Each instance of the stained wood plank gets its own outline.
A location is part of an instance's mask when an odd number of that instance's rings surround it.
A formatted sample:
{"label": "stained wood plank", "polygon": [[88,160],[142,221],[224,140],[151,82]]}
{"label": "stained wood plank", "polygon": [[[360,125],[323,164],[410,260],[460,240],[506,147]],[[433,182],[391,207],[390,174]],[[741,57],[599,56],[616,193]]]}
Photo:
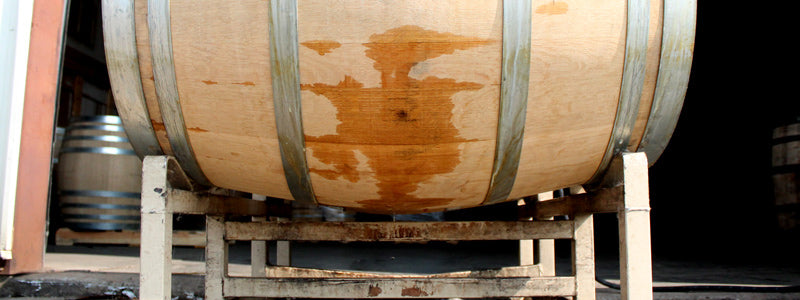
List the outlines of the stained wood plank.
{"label": "stained wood plank", "polygon": [[541,276],[541,272],[538,266],[532,265],[524,266],[507,267],[496,269],[462,271],[434,274],[412,274],[390,273],[375,273],[355,271],[315,269],[273,266],[266,268],[266,277],[281,278],[368,278],[500,278],[523,277],[534,277]]}
{"label": "stained wood plank", "polygon": [[266,222],[262,223],[246,222],[226,222],[226,240],[272,240],[295,241],[339,241],[344,242],[367,241],[398,241],[413,242],[443,240],[517,240],[535,238],[544,238],[561,239],[572,238],[572,221],[562,221],[528,222],[395,222],[391,223],[371,222],[326,222],[322,223],[314,222],[295,223],[289,222]]}
{"label": "stained wood plank", "polygon": [[294,279],[290,278],[262,279],[230,277],[223,280],[224,296],[253,297],[268,297],[283,298],[287,297],[310,298],[341,298],[345,297],[366,298],[464,298],[542,296],[569,296],[574,295],[575,283],[572,277],[508,278],[494,279],[456,278],[434,278],[421,280],[409,279],[328,279],[324,280],[314,279]]}

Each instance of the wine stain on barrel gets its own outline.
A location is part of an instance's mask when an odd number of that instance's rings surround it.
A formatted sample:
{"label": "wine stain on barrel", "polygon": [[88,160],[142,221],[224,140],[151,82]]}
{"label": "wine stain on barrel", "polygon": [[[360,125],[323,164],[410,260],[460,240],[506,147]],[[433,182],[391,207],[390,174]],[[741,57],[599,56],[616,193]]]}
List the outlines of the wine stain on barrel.
{"label": "wine stain on barrel", "polygon": [[331,53],[335,49],[341,47],[341,43],[335,41],[321,40],[317,40],[313,41],[309,41],[301,43],[300,44],[304,46],[317,52],[320,56],[324,56],[326,54]]}
{"label": "wine stain on barrel", "polygon": [[[353,182],[359,181],[357,150],[367,158],[367,163],[372,170],[377,181],[379,198],[359,201],[360,209],[373,212],[396,213],[412,213],[446,205],[454,199],[448,198],[420,198],[411,194],[418,189],[419,184],[437,175],[451,173],[460,162],[461,151],[459,147],[462,143],[471,141],[459,136],[458,130],[452,123],[454,105],[451,97],[459,92],[480,90],[484,84],[472,82],[461,82],[451,78],[426,77],[422,79],[411,78],[409,74],[415,65],[430,59],[489,44],[492,41],[423,29],[418,26],[407,25],[372,35],[368,43],[364,43],[366,56],[374,61],[373,67],[381,74],[380,86],[368,88],[348,74],[336,85],[317,83],[301,85],[301,89],[326,97],[337,109],[336,117],[340,122],[337,126],[335,135],[305,136],[314,157],[334,168],[323,170],[313,168],[309,171],[331,180],[341,178]],[[329,146],[323,144],[353,145],[349,147]]]}
{"label": "wine stain on barrel", "polygon": [[151,119],[151,123],[154,129],[154,131],[166,131],[165,126],[163,122],[158,122],[154,120]]}

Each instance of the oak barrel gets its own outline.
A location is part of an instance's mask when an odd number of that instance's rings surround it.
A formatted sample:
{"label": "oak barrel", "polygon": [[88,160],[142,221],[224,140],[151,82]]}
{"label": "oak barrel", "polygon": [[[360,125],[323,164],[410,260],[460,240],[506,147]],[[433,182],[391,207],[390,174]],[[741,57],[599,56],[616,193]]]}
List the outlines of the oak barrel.
{"label": "oak barrel", "polygon": [[116,116],[94,116],[78,118],[67,127],[60,151],[57,172],[59,203],[62,222],[65,226],[75,230],[108,230],[139,229],[140,219],[141,175],[142,163],[135,153],[124,131],[120,118]]}
{"label": "oak barrel", "polygon": [[174,155],[188,174],[198,183],[281,198],[379,213],[418,213],[486,205],[598,180],[614,156],[623,151],[644,151],[653,163],[669,141],[682,105],[692,59],[696,16],[694,0],[595,1],[591,0],[450,0],[344,1],[306,0],[242,1],[182,0],[103,1],[104,39],[113,92],[133,145],[140,155]]}
{"label": "oak barrel", "polygon": [[797,229],[800,222],[800,177],[800,123],[794,123],[776,127],[773,131],[772,160],[773,173],[772,175],[773,181],[776,216],[779,228],[786,230],[790,230]]}

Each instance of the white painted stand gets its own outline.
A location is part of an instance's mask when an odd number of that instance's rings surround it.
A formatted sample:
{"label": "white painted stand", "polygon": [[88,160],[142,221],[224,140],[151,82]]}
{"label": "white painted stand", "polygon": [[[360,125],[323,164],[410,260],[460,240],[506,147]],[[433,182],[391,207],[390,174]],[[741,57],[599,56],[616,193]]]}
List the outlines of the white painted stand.
{"label": "white painted stand", "polygon": [[158,157],[145,157],[143,168],[143,177],[142,181],[140,263],[140,288],[139,299],[162,299],[167,300],[171,298],[172,220],[173,213],[167,209],[167,192],[171,185],[167,177],[168,158],[162,156]]}
{"label": "white painted stand", "polygon": [[195,193],[193,184],[182,170],[174,158],[166,156],[146,156],[143,163],[140,258],[140,299],[171,299],[172,219],[173,213],[192,214],[236,215],[245,216],[266,216],[274,213],[270,211],[270,206],[261,201],[215,195],[206,193]]}
{"label": "white painted stand", "polygon": [[650,217],[650,206],[647,163],[646,156],[642,153],[622,155],[623,162],[624,194],[623,206],[618,210],[620,244],[620,260],[621,290],[622,300],[649,300],[653,299],[652,290],[652,271]]}
{"label": "white painted stand", "polygon": [[[251,276],[255,277],[258,276],[266,276],[265,269],[267,267],[268,259],[267,245],[266,241],[251,241]],[[252,199],[256,201],[266,201],[267,197],[263,195],[252,194]],[[255,222],[266,221],[267,217],[258,216],[254,216],[251,220]]]}
{"label": "white painted stand", "polygon": [[[171,219],[172,213],[206,214],[207,229],[205,299],[221,299],[229,297],[311,298],[445,298],[571,296],[578,300],[595,299],[593,213],[613,212],[619,214],[622,299],[652,299],[652,280],[650,255],[649,204],[646,157],[641,153],[625,153],[617,160],[609,172],[606,188],[561,198],[538,202],[525,210],[531,218],[542,221],[491,222],[289,222],[284,220],[236,222],[226,220],[225,215],[254,216],[275,216],[272,208],[264,202],[192,192],[192,186],[173,158],[163,156],[147,157],[144,163],[140,291],[140,299],[170,299]],[[490,270],[457,272],[429,275],[372,273],[295,268],[288,266],[288,250],[277,266],[266,266],[266,259],[254,259],[252,277],[233,277],[228,275],[228,241],[244,240],[251,241],[396,241],[409,242],[467,240],[548,240],[568,239],[573,241],[573,274],[569,276],[555,276],[554,255],[549,245],[539,245],[539,263]],[[266,258],[265,247],[255,245],[253,255]],[[569,215],[569,220],[553,221],[553,216]]]}

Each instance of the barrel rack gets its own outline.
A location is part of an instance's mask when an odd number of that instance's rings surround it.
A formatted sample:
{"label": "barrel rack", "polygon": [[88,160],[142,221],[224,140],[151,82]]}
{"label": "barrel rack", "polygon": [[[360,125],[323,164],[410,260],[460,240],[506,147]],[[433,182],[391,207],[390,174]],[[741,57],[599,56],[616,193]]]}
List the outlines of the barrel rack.
{"label": "barrel rack", "polygon": [[[206,214],[205,299],[232,297],[304,298],[457,298],[571,296],[578,300],[595,299],[593,213],[617,213],[619,218],[621,291],[622,299],[652,299],[649,201],[647,160],[644,153],[623,153],[614,160],[601,188],[584,193],[550,200],[540,199],[522,209],[524,217],[539,221],[400,222],[312,222],[264,221],[263,216],[283,216],[285,208],[262,201],[218,195],[197,191],[174,158],[166,156],[148,156],[144,159],[142,189],[140,299],[171,299],[172,214]],[[258,241],[386,241],[515,240],[540,242],[539,263],[532,264],[530,243],[522,243],[521,265],[488,270],[458,272],[428,275],[372,273],[296,268],[288,266],[266,266],[264,249],[254,245],[251,277],[228,276],[228,242],[237,240]],[[555,276],[552,239],[572,239],[572,276]],[[228,220],[233,216],[258,216],[250,222]],[[555,216],[568,216],[567,220],[551,220]]]}

